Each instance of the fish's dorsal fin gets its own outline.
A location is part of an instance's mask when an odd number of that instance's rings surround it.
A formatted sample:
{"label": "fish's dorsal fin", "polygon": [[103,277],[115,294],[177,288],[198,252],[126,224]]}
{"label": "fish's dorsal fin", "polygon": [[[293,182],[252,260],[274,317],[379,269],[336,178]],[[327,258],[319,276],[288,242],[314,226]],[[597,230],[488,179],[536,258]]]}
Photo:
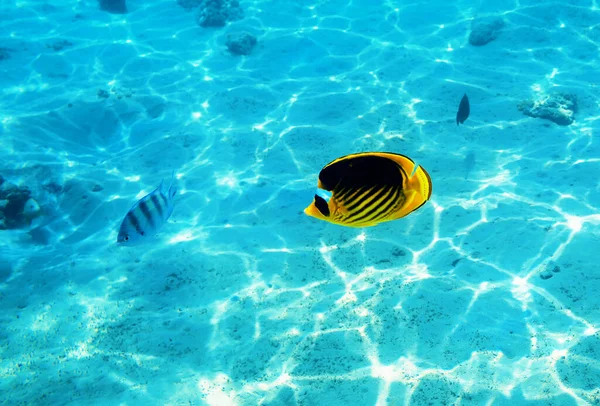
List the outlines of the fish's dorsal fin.
{"label": "fish's dorsal fin", "polygon": [[165,179],[161,180],[160,189],[161,193],[169,199],[171,199],[175,196],[177,189],[174,185],[175,179],[175,172],[176,171],[172,170],[172,174],[170,182],[168,187],[165,191],[164,186],[164,180]]}

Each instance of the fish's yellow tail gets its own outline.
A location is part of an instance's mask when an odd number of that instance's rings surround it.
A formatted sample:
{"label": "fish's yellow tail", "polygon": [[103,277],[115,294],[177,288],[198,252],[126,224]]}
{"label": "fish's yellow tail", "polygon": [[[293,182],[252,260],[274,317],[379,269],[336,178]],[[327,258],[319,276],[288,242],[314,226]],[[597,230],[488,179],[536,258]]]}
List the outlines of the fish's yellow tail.
{"label": "fish's yellow tail", "polygon": [[417,191],[422,197],[425,202],[430,199],[432,192],[432,183],[431,179],[429,175],[421,166],[417,166],[414,175],[410,178],[409,183],[413,189]]}

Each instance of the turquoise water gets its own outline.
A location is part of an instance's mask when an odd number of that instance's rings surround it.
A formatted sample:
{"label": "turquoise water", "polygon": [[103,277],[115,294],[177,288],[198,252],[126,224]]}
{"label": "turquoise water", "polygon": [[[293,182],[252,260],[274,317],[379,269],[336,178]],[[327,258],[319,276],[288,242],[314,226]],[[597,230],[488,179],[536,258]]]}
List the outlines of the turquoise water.
{"label": "turquoise water", "polygon": [[[335,0],[240,1],[242,13],[222,27],[201,27],[196,19],[200,9],[186,10],[174,0],[129,0],[125,15],[102,11],[95,0],[3,0],[0,11],[0,192],[26,186],[41,209],[9,226],[6,213],[0,236],[0,402],[7,405],[380,405],[599,405],[600,399],[600,275],[598,268],[600,205],[598,127],[600,9],[596,0],[560,2],[526,0],[486,2]],[[433,181],[433,197],[424,207],[402,219],[366,229],[339,227],[302,214],[312,200],[321,168],[336,157],[360,151],[390,151],[408,155],[428,171]],[[150,243],[132,248],[115,245],[119,225],[134,202],[170,177],[174,169],[178,188],[173,216]],[[567,126],[519,110],[525,100],[549,107],[558,93],[578,98],[573,122]],[[503,22],[486,45],[472,46],[468,40],[477,22],[496,18]],[[243,32],[256,36],[257,43],[248,55],[233,55],[227,48],[228,36]],[[456,113],[462,94],[468,93],[472,112],[464,125],[456,126]],[[569,115],[561,106],[550,112]]]}

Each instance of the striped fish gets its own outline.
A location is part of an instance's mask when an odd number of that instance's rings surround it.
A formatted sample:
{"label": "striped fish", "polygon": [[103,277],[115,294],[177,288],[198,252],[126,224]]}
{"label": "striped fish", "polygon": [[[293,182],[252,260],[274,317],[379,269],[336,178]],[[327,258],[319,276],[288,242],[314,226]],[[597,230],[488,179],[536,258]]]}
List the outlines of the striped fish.
{"label": "striped fish", "polygon": [[121,245],[134,245],[143,241],[150,236],[154,236],[171,215],[174,207],[173,200],[176,190],[173,184],[174,177],[173,175],[170,184],[167,190],[164,189],[163,182],[154,191],[140,199],[128,212],[122,222],[119,231],[117,239],[117,243]]}
{"label": "striped fish", "polygon": [[366,227],[401,218],[420,208],[430,198],[432,191],[432,183],[428,173],[409,158],[400,154],[380,152],[366,152],[344,156],[333,161],[324,167],[319,174],[318,189],[313,201],[304,211],[307,215],[336,224],[351,227]]}

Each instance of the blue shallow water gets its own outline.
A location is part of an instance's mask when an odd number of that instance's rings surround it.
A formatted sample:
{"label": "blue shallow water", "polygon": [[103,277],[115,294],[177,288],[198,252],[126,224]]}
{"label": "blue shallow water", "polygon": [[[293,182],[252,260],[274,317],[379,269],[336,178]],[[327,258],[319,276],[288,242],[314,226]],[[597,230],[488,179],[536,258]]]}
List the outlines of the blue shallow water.
{"label": "blue shallow water", "polygon": [[[597,268],[600,214],[598,123],[600,12],[596,1],[409,2],[360,0],[304,1],[240,1],[243,17],[218,28],[202,27],[196,21],[197,10],[186,10],[174,0],[128,0],[128,14],[102,12],[95,0],[4,0],[0,6],[0,194],[14,186],[28,187],[43,215],[0,233],[0,403],[8,405],[116,404],[197,405],[600,405],[600,274]],[[434,195],[425,206],[405,218],[368,229],[346,228],[315,220],[301,213],[312,200],[319,170],[336,157],[360,151],[392,151],[410,156],[431,174]],[[173,216],[148,245],[116,247],[117,228],[132,204],[175,170],[178,189]],[[524,115],[517,106],[525,99],[548,103],[557,92],[578,97],[574,123],[567,126]],[[480,47],[468,43],[474,20],[502,17],[504,26],[494,40]],[[248,56],[231,55],[225,43],[240,31],[255,35],[258,43]],[[463,126],[455,126],[456,109],[463,93],[468,93],[472,113]]]}

